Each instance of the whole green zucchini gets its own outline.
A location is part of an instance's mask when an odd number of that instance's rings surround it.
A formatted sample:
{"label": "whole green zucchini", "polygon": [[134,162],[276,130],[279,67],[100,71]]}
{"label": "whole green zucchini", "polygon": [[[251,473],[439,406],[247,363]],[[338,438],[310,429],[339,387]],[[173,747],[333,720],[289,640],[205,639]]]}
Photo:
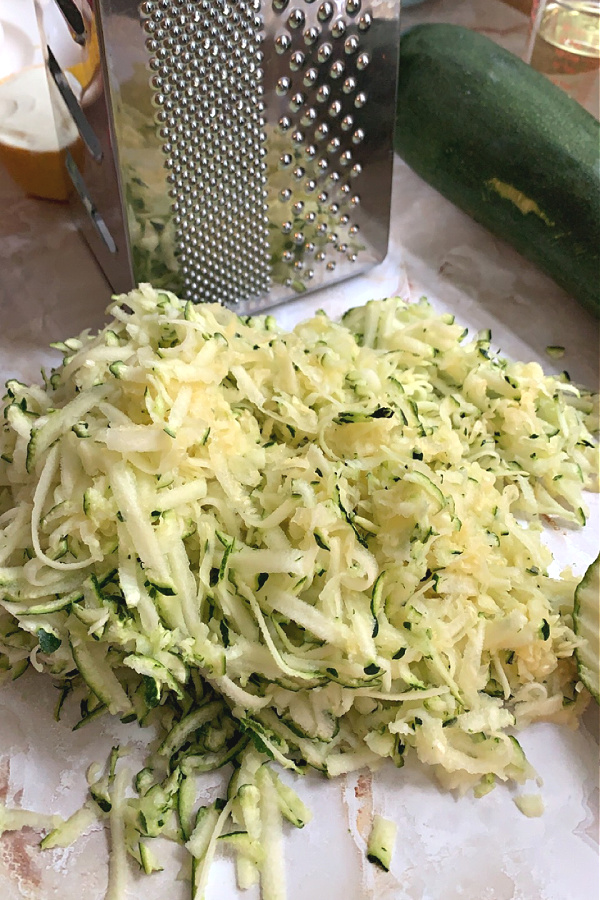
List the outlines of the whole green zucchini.
{"label": "whole green zucchini", "polygon": [[597,120],[545,77],[484,36],[452,24],[422,24],[405,32],[401,39],[395,146],[398,153],[424,180],[493,233],[509,242],[591,311],[600,317],[600,126]]}

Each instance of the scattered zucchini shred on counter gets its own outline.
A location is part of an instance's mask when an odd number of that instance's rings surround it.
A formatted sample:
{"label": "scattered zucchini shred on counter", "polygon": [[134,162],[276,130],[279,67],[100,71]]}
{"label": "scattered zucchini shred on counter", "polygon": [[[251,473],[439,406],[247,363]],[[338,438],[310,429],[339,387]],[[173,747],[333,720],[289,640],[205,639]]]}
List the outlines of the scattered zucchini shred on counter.
{"label": "scattered zucchini shred on counter", "polygon": [[[470,340],[451,316],[435,314],[427,302],[373,301],[334,322],[321,312],[287,334],[269,317],[242,318],[216,305],[191,305],[145,285],[113,301],[107,328],[63,343],[64,361],[41,388],[8,381],[0,444],[0,662],[6,679],[18,677],[30,664],[62,685],[58,709],[71,692],[83,691],[81,725],[106,713],[158,727],[161,742],[135,780],[136,797],[126,796],[128,773],[116,747],[106,770],[88,772],[92,806],[45,843],[57,847],[97,816],[108,820],[112,834],[109,900],[122,896],[127,852],[146,873],[161,868],[153,836],[182,841],[191,855],[192,897],[202,898],[211,859],[223,843],[234,850],[240,887],[260,882],[266,900],[284,897],[281,817],[302,828],[310,813],[270,763],[301,773],[311,766],[332,777],[390,758],[400,767],[408,751],[433,768],[446,786],[486,793],[496,780],[525,780],[532,773],[512,729],[541,718],[572,722],[587,701],[577,676],[572,615],[575,578],[549,578],[550,553],[541,541],[542,515],[584,524],[583,488],[593,487],[597,465],[594,398],[562,378],[546,377],[537,363],[509,362],[492,354],[489,332]],[[226,799],[199,806],[197,775],[233,762]]]}

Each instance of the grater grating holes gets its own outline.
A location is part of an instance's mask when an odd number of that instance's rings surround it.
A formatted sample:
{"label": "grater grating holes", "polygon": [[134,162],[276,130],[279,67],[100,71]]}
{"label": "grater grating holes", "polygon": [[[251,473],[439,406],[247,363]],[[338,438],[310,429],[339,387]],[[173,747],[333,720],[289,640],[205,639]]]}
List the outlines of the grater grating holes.
{"label": "grater grating holes", "polygon": [[[252,285],[259,276],[268,286],[270,273],[274,282],[298,284],[297,274],[309,277],[302,258],[309,253],[315,262],[332,262],[331,253],[355,262],[365,244],[358,242],[359,224],[356,217],[364,188],[363,171],[374,146],[368,101],[374,76],[362,77],[370,67],[373,44],[363,36],[373,24],[370,0],[254,0],[234,4],[231,0],[150,0],[139,5],[146,15],[147,44],[156,109],[157,132],[163,149],[180,255],[190,283],[196,291],[212,268],[217,291],[223,292],[227,277],[238,291],[246,261],[259,251],[245,280]],[[265,83],[272,132],[266,126],[260,11],[264,8],[269,56]],[[207,245],[216,257],[211,266],[210,254],[199,263],[197,259]],[[185,259],[186,235],[190,259]],[[247,247],[249,233],[255,246]]]}
{"label": "grater grating holes", "polygon": [[315,26],[311,26],[305,31],[303,36],[304,42],[307,47],[313,46],[319,38],[320,34],[320,30]]}
{"label": "grater grating holes", "polygon": [[[269,288],[269,256],[266,193],[266,165],[264,161],[264,110],[259,29],[262,23],[257,13],[259,3],[240,1],[235,10],[223,0],[195,4],[147,0],[140,6],[153,75],[154,104],[159,108],[156,117],[165,157],[164,164],[171,189],[173,219],[176,229],[176,249],[184,279],[184,295],[190,299],[228,302],[256,298]],[[202,49],[202,63],[190,52],[181,52],[184,46]],[[236,142],[243,148],[243,155],[231,151]],[[244,267],[237,263],[243,257]]]}
{"label": "grater grating holes", "polygon": [[[296,38],[288,35],[285,45],[290,54],[289,69],[293,73],[299,70],[304,62],[307,66],[302,77],[302,87],[315,90],[314,98],[318,104],[327,105],[328,118],[336,123],[333,139],[326,123],[320,122],[313,107],[308,106],[309,96],[297,91],[288,107],[289,115],[280,119],[280,132],[292,128],[293,156],[302,151],[306,138],[305,131],[293,127],[295,118],[299,116],[301,126],[308,128],[314,123],[313,138],[328,142],[325,154],[317,155],[312,144],[306,143],[302,156],[314,169],[308,168],[304,188],[307,195],[315,191],[319,182],[324,178],[330,190],[339,191],[341,198],[352,209],[360,205],[360,195],[352,192],[345,178],[359,178],[362,171],[361,163],[354,160],[353,150],[365,140],[366,133],[362,123],[356,128],[354,119],[339,96],[331,97],[335,82],[341,82],[342,95],[348,97],[355,109],[360,110],[366,105],[367,97],[364,91],[356,95],[358,81],[356,76],[346,70],[352,58],[357,73],[363,71],[371,61],[367,52],[360,51],[360,32],[370,28],[371,18],[369,12],[363,12],[353,32],[349,33],[349,25],[341,15],[334,19],[334,4],[324,2],[319,5],[317,12],[318,27],[312,23],[302,34],[307,51],[305,56],[297,57]],[[349,251],[351,261],[357,258],[346,240],[338,239],[337,234],[331,242],[342,253]],[[295,31],[301,17],[297,15],[298,7],[294,7],[287,15],[286,23],[291,32]],[[347,16],[355,16],[361,11],[361,4],[353,1],[345,4]],[[343,38],[340,51],[343,55],[337,58],[330,38],[337,40]],[[331,162],[333,156],[339,152],[340,170],[332,169]],[[347,213],[340,222],[344,228],[354,227]],[[328,228],[327,223],[322,221],[319,234]],[[344,139],[352,144],[342,146],[341,135],[347,135]],[[348,232],[348,239],[359,233],[357,226],[352,233]],[[299,171],[290,164],[293,175],[297,178]],[[314,241],[304,240],[304,246],[313,245]],[[327,63],[329,67],[326,72],[321,69]],[[312,225],[310,221],[304,221],[305,226]]]}
{"label": "grater grating holes", "polygon": [[299,29],[303,27],[306,21],[304,12],[300,8],[295,8],[291,10],[287,20],[288,25],[291,29],[295,30]]}
{"label": "grater grating holes", "polygon": [[331,31],[333,37],[337,39],[341,38],[346,32],[346,24],[344,20],[340,18],[335,21],[332,26]]}
{"label": "grater grating holes", "polygon": [[317,14],[317,18],[318,18],[320,22],[325,22],[329,21],[332,17],[334,12],[334,8],[332,4],[329,0],[325,0],[319,7]]}

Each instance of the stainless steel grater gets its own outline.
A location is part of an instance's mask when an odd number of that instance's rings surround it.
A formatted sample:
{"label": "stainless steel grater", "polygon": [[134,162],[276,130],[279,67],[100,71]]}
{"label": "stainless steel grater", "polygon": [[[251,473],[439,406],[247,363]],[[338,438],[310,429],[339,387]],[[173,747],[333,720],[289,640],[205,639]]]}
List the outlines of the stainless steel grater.
{"label": "stainless steel grater", "polygon": [[145,280],[190,299],[236,304],[240,312],[257,312],[306,291],[320,288],[363,271],[385,258],[388,243],[399,30],[400,0],[70,0],[36,0],[49,76],[71,113],[80,138],[64,152],[78,223],[114,290],[124,291]]}

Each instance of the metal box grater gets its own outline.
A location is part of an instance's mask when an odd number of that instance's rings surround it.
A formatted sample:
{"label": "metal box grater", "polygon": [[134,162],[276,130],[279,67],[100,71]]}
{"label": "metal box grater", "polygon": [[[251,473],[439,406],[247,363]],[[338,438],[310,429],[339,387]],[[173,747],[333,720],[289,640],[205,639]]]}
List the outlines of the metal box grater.
{"label": "metal box grater", "polygon": [[249,314],[362,272],[383,259],[388,245],[399,30],[400,0],[60,0],[36,0],[52,91],[61,95],[74,120],[79,138],[65,149],[65,163],[73,190],[73,205],[80,228],[115,291],[126,291],[144,280],[195,301],[219,301]]}

